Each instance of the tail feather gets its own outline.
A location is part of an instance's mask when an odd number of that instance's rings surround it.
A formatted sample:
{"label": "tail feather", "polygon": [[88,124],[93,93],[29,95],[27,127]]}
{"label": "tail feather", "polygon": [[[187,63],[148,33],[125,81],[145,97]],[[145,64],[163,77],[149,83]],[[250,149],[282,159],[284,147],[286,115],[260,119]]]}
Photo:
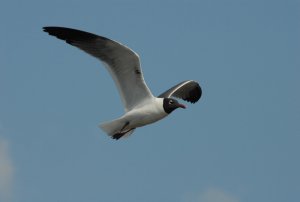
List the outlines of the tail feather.
{"label": "tail feather", "polygon": [[134,132],[134,129],[130,129],[126,131],[121,131],[124,126],[127,123],[123,121],[125,120],[119,119],[115,119],[115,120],[108,122],[106,122],[99,124],[99,126],[106,134],[110,136],[114,139],[118,139],[122,137],[127,137]]}
{"label": "tail feather", "polygon": [[119,131],[122,127],[124,125],[122,120],[118,119],[108,122],[106,122],[99,124],[99,126],[107,135],[112,136],[116,133],[119,132]]}

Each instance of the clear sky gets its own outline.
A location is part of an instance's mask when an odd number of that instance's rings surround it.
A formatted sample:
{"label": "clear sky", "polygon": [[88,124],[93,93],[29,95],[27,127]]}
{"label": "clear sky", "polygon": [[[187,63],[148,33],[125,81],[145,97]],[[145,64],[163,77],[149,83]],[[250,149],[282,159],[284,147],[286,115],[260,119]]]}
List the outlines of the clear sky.
{"label": "clear sky", "polygon": [[[254,202],[300,202],[300,91],[300,0],[194,0],[176,1],[150,0],[71,1],[53,0],[49,1],[31,0],[24,1],[1,0],[0,7],[0,165],[0,202],[100,202]],[[187,103],[187,110],[178,110],[162,121],[136,130],[129,138],[117,141],[108,137],[97,127],[98,123],[116,118],[124,112],[116,89],[107,72],[97,60],[77,49],[42,32],[42,27],[51,25],[72,27],[95,33],[118,41],[130,47],[140,55],[145,79],[152,92],[157,95],[183,80],[192,79],[199,82],[203,90],[203,96],[199,102],[193,105]]]}

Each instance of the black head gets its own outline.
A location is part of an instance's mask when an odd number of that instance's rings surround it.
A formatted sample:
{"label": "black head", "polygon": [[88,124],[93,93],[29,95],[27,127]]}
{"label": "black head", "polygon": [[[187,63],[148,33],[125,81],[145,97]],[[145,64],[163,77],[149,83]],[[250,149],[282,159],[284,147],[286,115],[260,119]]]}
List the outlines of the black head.
{"label": "black head", "polygon": [[163,107],[165,112],[169,114],[173,111],[178,108],[187,108],[182,104],[181,104],[176,100],[172,98],[164,98],[163,103]]}

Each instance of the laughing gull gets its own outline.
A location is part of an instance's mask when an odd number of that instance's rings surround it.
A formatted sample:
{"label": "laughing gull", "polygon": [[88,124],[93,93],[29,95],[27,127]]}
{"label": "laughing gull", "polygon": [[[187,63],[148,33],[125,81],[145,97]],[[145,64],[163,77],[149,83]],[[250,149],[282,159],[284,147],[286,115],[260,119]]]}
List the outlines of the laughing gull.
{"label": "laughing gull", "polygon": [[153,123],[165,117],[178,108],[186,108],[184,105],[179,103],[174,97],[193,103],[197,102],[200,98],[202,93],[200,86],[196,81],[190,80],[184,81],[171,88],[157,97],[153,96],[146,84],[144,80],[139,58],[138,54],[126,46],[107,38],[90,33],[74,29],[62,27],[44,27],[43,30],[49,34],[63,40],[67,43],[74,46],[99,59],[104,65],[113,79],[121,97],[121,99],[125,109],[125,114],[115,120],[99,124],[99,127],[114,139],[125,137],[133,133],[136,128]]}

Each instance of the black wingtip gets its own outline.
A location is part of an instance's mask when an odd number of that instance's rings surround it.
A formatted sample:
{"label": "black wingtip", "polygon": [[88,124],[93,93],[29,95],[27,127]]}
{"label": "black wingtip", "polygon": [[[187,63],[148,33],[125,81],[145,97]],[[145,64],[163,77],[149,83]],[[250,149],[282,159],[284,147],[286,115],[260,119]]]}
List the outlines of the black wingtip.
{"label": "black wingtip", "polygon": [[51,26],[46,26],[42,28],[44,32],[48,32],[46,33],[50,34],[58,30],[66,29],[70,29],[68,28],[63,27]]}
{"label": "black wingtip", "polygon": [[194,104],[197,102],[198,102],[202,95],[202,90],[198,82],[193,81],[192,86],[193,84],[192,90],[190,90],[189,95],[183,98],[182,99],[191,103]]}
{"label": "black wingtip", "polygon": [[196,87],[190,92],[190,98],[191,98],[190,102],[194,104],[195,103],[201,98],[202,94],[202,90],[199,84],[197,83]]}
{"label": "black wingtip", "polygon": [[71,44],[74,42],[88,42],[96,40],[97,38],[101,38],[102,39],[107,40],[107,38],[99,36],[96,35],[91,33],[75,29],[71,28],[55,26],[45,26],[42,30],[50,35],[57,37],[57,38],[65,41],[70,44]]}
{"label": "black wingtip", "polygon": [[63,27],[51,26],[45,26],[44,28],[43,26],[43,31],[49,34],[49,35],[57,37],[59,39],[66,41],[66,43],[67,43],[71,44],[73,39],[74,39],[74,30],[76,34],[77,31],[81,32],[82,31],[72,29],[70,28]]}
{"label": "black wingtip", "polygon": [[42,30],[50,35],[50,31],[49,31],[51,27],[43,27]]}

